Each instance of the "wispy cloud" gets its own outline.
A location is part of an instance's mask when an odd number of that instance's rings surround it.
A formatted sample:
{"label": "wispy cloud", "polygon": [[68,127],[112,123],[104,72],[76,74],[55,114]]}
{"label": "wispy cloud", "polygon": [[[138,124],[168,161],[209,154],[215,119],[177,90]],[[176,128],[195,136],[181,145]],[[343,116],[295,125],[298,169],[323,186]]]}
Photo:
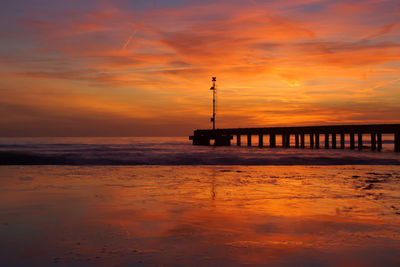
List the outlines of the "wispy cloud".
{"label": "wispy cloud", "polygon": [[[197,1],[185,1],[185,5],[162,2],[141,3],[123,1],[115,2],[106,1],[80,8],[72,4],[57,8],[44,1],[41,9],[27,2],[23,13],[8,14],[9,28],[0,28],[0,35],[5,37],[0,49],[0,54],[3,64],[0,68],[4,88],[16,88],[31,97],[13,96],[12,103],[29,108],[40,90],[60,90],[60,100],[52,99],[55,103],[69,102],[71,108],[78,107],[79,112],[74,115],[78,121],[87,115],[84,110],[101,109],[114,118],[141,118],[142,114],[150,114],[155,123],[161,123],[167,110],[182,110],[168,113],[168,122],[181,122],[191,124],[191,118],[183,113],[199,118],[199,128],[208,125],[209,78],[213,75],[218,76],[220,92],[219,123],[225,126],[236,126],[232,118],[237,117],[253,125],[288,123],[296,124],[370,121],[391,121],[400,113],[388,103],[395,87],[399,85],[398,76],[400,57],[400,7],[398,1],[351,1],[300,0],[296,1],[221,1],[201,3]],[[365,101],[374,105],[376,110],[383,110],[379,119],[371,109],[363,108]],[[47,108],[57,113],[67,112],[58,105],[51,105]],[[10,90],[2,90],[2,98],[11,99]],[[65,88],[71,88],[75,96],[66,93]],[[267,104],[269,112],[263,111]]]}

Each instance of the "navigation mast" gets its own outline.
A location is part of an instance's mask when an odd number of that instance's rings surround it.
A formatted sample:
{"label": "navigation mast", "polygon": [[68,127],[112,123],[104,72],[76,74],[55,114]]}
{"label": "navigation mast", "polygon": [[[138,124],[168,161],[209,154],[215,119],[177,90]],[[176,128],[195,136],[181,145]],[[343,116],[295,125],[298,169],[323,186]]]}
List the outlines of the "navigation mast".
{"label": "navigation mast", "polygon": [[209,89],[213,91],[213,118],[212,116],[211,121],[213,124],[213,130],[215,130],[215,125],[216,109],[216,77],[212,77],[212,80],[213,86]]}

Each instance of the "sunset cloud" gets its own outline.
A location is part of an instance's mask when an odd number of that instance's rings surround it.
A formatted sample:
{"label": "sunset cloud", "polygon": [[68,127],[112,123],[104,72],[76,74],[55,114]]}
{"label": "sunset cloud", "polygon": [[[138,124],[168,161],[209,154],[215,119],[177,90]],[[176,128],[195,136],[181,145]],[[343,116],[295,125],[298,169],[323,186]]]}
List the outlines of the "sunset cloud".
{"label": "sunset cloud", "polygon": [[[140,128],[140,120],[148,118],[156,125],[166,120],[172,124],[189,125],[175,135],[188,134],[191,129],[193,118],[197,118],[199,128],[208,127],[210,96],[209,89],[211,76],[218,76],[219,95],[218,124],[222,127],[237,127],[237,121],[243,120],[240,126],[261,126],[283,124],[394,122],[400,112],[392,103],[399,99],[400,25],[400,4],[396,1],[335,1],[300,0],[296,1],[219,1],[202,3],[194,1],[101,1],[81,6],[73,2],[55,7],[51,2],[44,1],[39,7],[24,0],[23,12],[11,12],[4,18],[9,26],[0,26],[0,35],[3,40],[0,48],[1,99],[8,99],[2,113],[14,114],[22,125],[25,121],[22,110],[43,109],[60,117],[67,112],[62,103],[68,103],[68,108],[74,109],[73,117],[79,127],[85,128],[85,124],[92,114],[103,114],[105,124],[128,118],[139,124],[132,128]],[[0,128],[13,132],[6,119],[0,119]],[[46,121],[46,111],[34,116]],[[40,133],[32,129],[32,134],[45,134],[45,129]],[[17,6],[10,5],[10,10],[17,10]],[[42,100],[38,98],[38,92],[42,92]],[[134,130],[129,130],[129,134],[135,135]],[[13,107],[18,106],[18,113]],[[373,105],[374,109],[365,107]]]}

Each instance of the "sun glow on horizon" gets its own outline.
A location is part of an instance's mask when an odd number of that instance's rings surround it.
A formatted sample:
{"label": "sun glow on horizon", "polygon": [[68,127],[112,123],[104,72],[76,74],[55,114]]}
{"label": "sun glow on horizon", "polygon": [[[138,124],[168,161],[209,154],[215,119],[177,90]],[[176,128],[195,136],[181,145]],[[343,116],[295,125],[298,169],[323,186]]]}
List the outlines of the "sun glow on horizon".
{"label": "sun glow on horizon", "polygon": [[400,4],[396,1],[311,1],[307,0],[285,1],[221,1],[201,3],[197,1],[97,1],[88,3],[41,1],[40,6],[24,0],[17,3],[8,3],[8,9],[2,11],[0,58],[1,112],[6,115],[0,119],[0,128],[3,136],[28,135],[127,135],[188,135],[193,128],[210,128],[209,118],[212,110],[210,83],[211,76],[218,76],[218,102],[217,127],[235,127],[355,123],[399,123],[400,80],[398,76],[400,68]]}

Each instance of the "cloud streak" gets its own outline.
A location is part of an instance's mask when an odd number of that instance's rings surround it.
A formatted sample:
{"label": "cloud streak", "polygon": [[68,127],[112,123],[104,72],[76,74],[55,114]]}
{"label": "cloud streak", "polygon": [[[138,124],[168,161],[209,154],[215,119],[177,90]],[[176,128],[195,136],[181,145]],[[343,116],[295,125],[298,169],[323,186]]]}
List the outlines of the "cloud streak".
{"label": "cloud streak", "polygon": [[[97,107],[115,118],[141,118],[133,107],[138,107],[150,114],[155,124],[162,123],[166,110],[179,110],[183,112],[169,112],[167,121],[191,124],[192,119],[182,113],[190,114],[199,119],[199,127],[207,127],[209,114],[209,78],[214,75],[218,77],[220,92],[219,110],[221,126],[235,127],[234,118],[245,118],[245,122],[253,126],[345,122],[393,122],[399,111],[391,106],[391,99],[400,99],[395,89],[399,86],[398,76],[400,57],[400,28],[399,23],[400,7],[396,1],[321,1],[301,0],[282,3],[282,1],[223,1],[202,3],[187,0],[184,4],[160,1],[144,5],[140,2],[104,2],[79,8],[73,4],[56,9],[46,1],[40,10],[27,2],[23,14],[9,14],[9,28],[0,28],[0,36],[6,36],[0,50],[0,57],[4,65],[0,67],[4,90],[0,92],[2,98],[11,99],[10,88],[16,88],[31,97],[14,96],[13,103],[29,108],[39,92],[54,90],[73,107],[79,107],[75,117],[82,127],[92,107]],[[362,103],[373,103],[381,117],[375,116],[373,111],[364,107]],[[58,114],[66,111],[54,105],[47,108]],[[8,127],[3,119],[0,123],[2,129]],[[74,97],[67,93],[66,87],[74,92]]]}

